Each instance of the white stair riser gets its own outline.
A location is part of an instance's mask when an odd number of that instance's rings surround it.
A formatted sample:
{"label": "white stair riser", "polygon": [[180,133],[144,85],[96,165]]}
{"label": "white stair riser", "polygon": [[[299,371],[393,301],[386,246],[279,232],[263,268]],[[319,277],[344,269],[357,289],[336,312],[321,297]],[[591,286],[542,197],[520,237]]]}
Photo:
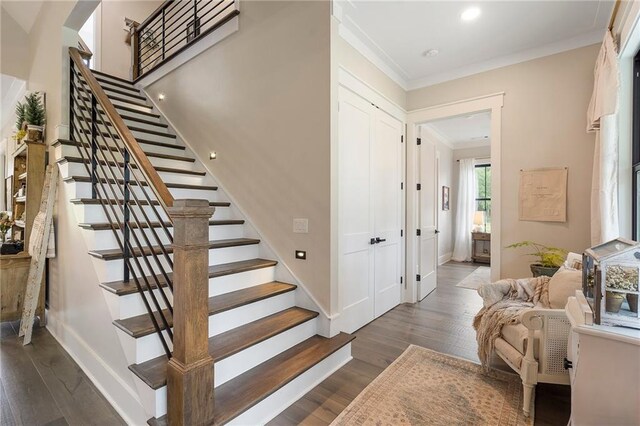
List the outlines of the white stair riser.
{"label": "white stair riser", "polygon": [[[273,357],[315,335],[317,331],[316,320],[313,319],[284,332],[215,363],[214,368],[214,378],[216,387],[230,380],[268,360]],[[163,386],[155,391],[147,386],[146,392],[150,394],[143,397],[143,401],[155,401],[155,406],[145,406],[145,408],[157,418],[166,414],[166,407],[167,387]]]}
{"label": "white stair riser", "polygon": [[[290,292],[263,300],[225,312],[209,316],[208,327],[208,337],[211,337],[234,328],[238,327],[276,313],[294,306],[295,302],[294,292]],[[120,340],[127,348],[124,353],[135,356],[132,359],[128,358],[129,363],[141,363],[164,354],[164,350],[160,341],[156,333],[137,338],[133,338],[120,330],[117,332],[125,336]]]}
{"label": "white stair riser", "polygon": [[[250,260],[259,256],[259,250],[258,245],[247,245],[209,250],[209,265],[213,265],[245,260]],[[123,266],[124,264],[122,259],[106,261],[94,257],[94,265],[98,278],[100,282],[109,282],[123,279]],[[146,256],[153,268],[153,272],[150,272],[140,257],[139,260],[142,267],[144,275],[156,274],[160,272],[156,266],[156,262],[152,256]],[[157,256],[168,271],[169,269],[161,256]]]}
{"label": "white stair riser", "polygon": [[[111,229],[96,231],[86,230],[88,234],[85,238],[88,250],[96,250],[113,249],[119,247],[116,237]],[[244,229],[243,225],[209,225],[209,240],[216,240],[238,238],[243,237]],[[144,233],[150,242],[154,245],[158,243],[158,238],[163,245],[169,245],[170,243],[165,231],[161,228],[154,228],[153,231],[145,228]],[[137,229],[131,229],[131,233],[136,233],[141,242],[144,241],[143,236],[141,231]],[[138,213],[138,221],[145,223],[144,217]],[[166,228],[172,236],[173,234],[173,227]],[[131,222],[136,223],[132,214]],[[122,235],[120,231],[118,235]]]}
{"label": "white stair riser", "polygon": [[[203,189],[194,189],[168,188],[175,199],[205,199],[211,201],[217,201],[217,193],[215,190]],[[73,186],[70,190],[72,198],[91,198],[92,194],[90,182],[81,182],[71,181],[66,183]],[[113,192],[108,186],[106,182],[103,182],[104,188],[109,198],[113,198],[114,194],[121,194],[120,189],[114,185]],[[137,197],[141,200],[146,200],[139,187],[134,187],[134,191]],[[149,190],[149,195],[152,196],[151,188],[145,187],[145,190]],[[97,189],[101,190],[100,185]]]}
{"label": "white stair riser", "polygon": [[[140,119],[156,121],[160,121],[160,119],[154,115],[150,115],[139,113],[135,111],[125,110],[118,108],[116,108],[117,112],[122,116],[127,116]],[[125,120],[125,123],[129,123],[129,122]]]}
{"label": "white stair riser", "polygon": [[[275,273],[275,267],[270,267],[217,277],[209,278],[209,282],[208,286],[209,296],[224,294],[218,291],[220,287],[229,289],[229,291],[234,291],[274,281]],[[141,296],[137,293],[119,296],[105,290],[104,294],[114,319],[122,319],[143,314],[147,312]],[[157,289],[154,292],[159,301],[162,297]],[[166,294],[171,302],[172,296],[170,291],[166,289]]]}
{"label": "white stair riser", "polygon": [[[207,176],[192,175],[170,172],[158,172],[159,175],[163,182],[168,183],[177,183],[191,185],[211,185],[211,179]],[[60,172],[63,178],[74,176],[89,176],[87,169],[91,165],[86,163],[68,162],[63,162],[59,164]],[[124,178],[121,166],[110,166],[111,170],[107,170],[105,164],[98,167],[98,173],[101,177],[105,175],[112,179],[112,175],[120,179]],[[176,168],[180,168],[181,164],[174,163],[172,167]],[[136,172],[137,179],[142,179],[140,172]],[[108,156],[110,163],[112,160]],[[133,175],[131,178],[134,181]]]}
{"label": "white stair riser", "polygon": [[[134,120],[129,119],[130,115],[124,112],[121,112],[121,116],[123,115],[128,118],[123,117],[125,124],[129,127],[134,127],[156,131],[167,132],[171,132],[168,127],[160,126]],[[143,120],[153,123],[161,123],[160,119],[148,116]]]}
{"label": "white stair riser", "polygon": [[[187,161],[182,161],[174,159],[167,159],[149,156],[148,158],[153,165],[157,167],[166,167],[177,168],[183,170],[195,170],[195,162]],[[55,147],[55,158],[59,159],[63,157],[69,157],[82,158],[78,148],[74,146],[60,144]],[[101,154],[99,158],[106,158],[110,161],[114,161],[122,162],[123,158],[120,153],[114,151],[110,154],[103,150],[104,157]],[[179,153],[170,153],[173,155],[185,156],[184,151]],[[86,151],[82,151],[82,155],[86,155]],[[69,176],[62,175],[63,179],[64,178]],[[151,152],[148,149],[147,152]]]}
{"label": "white stair riser", "polygon": [[260,425],[266,423],[292,404],[302,396],[351,360],[351,344],[349,343],[320,362],[295,379],[229,422],[228,425]]}
{"label": "white stair riser", "polygon": [[[108,221],[101,205],[76,204],[74,209],[78,223],[104,223]],[[141,207],[149,217],[160,218],[165,221],[167,221],[168,217],[161,206],[154,206],[158,215],[154,212],[151,206],[146,205]],[[215,207],[213,218],[217,220],[223,220],[232,219],[233,213],[229,207]],[[136,210],[136,213],[141,217],[140,207],[132,205],[131,210]],[[114,206],[116,211],[119,212],[119,206]],[[109,209],[109,214],[112,214]],[[122,217],[120,214],[118,217]]]}
{"label": "white stair riser", "polygon": [[108,96],[108,97],[115,96],[132,100],[132,101],[146,103],[146,99],[141,99],[134,95],[140,96],[140,92],[133,92],[129,90],[115,86],[107,84],[101,84],[103,89]]}

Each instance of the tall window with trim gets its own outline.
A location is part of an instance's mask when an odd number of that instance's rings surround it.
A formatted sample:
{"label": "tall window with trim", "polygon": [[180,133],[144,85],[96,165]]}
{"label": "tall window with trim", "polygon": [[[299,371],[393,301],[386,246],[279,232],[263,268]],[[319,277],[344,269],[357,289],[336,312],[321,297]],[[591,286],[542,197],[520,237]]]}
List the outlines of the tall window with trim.
{"label": "tall window with trim", "polygon": [[633,141],[632,164],[632,192],[632,227],[633,236],[636,241],[640,241],[640,50],[636,55],[634,62],[633,106]]}
{"label": "tall window with trim", "polygon": [[491,164],[480,164],[475,166],[476,180],[476,214],[474,220],[474,225],[478,226],[480,231],[490,233],[491,231]]}

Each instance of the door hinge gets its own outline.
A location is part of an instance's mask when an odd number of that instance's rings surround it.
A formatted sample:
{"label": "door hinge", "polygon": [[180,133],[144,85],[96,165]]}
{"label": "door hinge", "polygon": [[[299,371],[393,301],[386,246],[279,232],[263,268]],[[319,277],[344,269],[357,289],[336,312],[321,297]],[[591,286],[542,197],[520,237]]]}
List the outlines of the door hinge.
{"label": "door hinge", "polygon": [[403,237],[403,230],[401,230],[401,237]]}
{"label": "door hinge", "polygon": [[421,230],[419,229],[416,230],[416,235],[419,236],[421,236]]}
{"label": "door hinge", "polygon": [[401,135],[401,142],[402,144],[404,140],[404,136],[402,135]]}
{"label": "door hinge", "polygon": [[403,190],[403,182],[401,182],[401,190]]}
{"label": "door hinge", "polygon": [[419,182],[417,185],[417,190],[421,190],[421,185]]}
{"label": "door hinge", "polygon": [[417,274],[416,277],[416,281],[421,281],[421,277],[420,274]]}
{"label": "door hinge", "polygon": [[403,277],[400,277],[400,282],[402,285],[403,281]]}
{"label": "door hinge", "polygon": [[421,145],[421,138],[417,138],[417,145]]}

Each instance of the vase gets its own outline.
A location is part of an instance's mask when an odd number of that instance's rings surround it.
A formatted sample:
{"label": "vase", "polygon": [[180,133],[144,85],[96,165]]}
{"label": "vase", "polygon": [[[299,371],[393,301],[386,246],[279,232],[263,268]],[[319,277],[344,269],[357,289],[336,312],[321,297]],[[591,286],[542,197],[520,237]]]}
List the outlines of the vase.
{"label": "vase", "polygon": [[627,293],[626,298],[629,305],[630,310],[635,313],[639,312],[638,311],[638,294]]}
{"label": "vase", "polygon": [[612,313],[618,313],[620,310],[625,297],[621,295],[622,294],[607,291],[606,294],[606,311]]}
{"label": "vase", "polygon": [[559,270],[559,267],[546,267],[539,264],[532,264],[531,263],[530,268],[534,277],[546,276],[551,277]]}

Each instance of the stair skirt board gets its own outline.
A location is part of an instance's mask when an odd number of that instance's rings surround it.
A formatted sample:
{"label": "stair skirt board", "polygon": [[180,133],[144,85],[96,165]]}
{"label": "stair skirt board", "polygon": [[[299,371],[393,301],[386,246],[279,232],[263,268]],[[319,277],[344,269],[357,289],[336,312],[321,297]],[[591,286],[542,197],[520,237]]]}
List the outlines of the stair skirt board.
{"label": "stair skirt board", "polygon": [[[126,80],[96,72],[96,77],[175,199],[207,199],[216,210],[209,224],[209,239],[213,244],[209,251],[209,274],[208,287],[210,315],[208,321],[209,349],[215,358],[215,385],[221,398],[233,398],[230,386],[239,385],[251,390],[257,378],[260,390],[250,398],[235,403],[231,400],[221,405],[234,408],[218,410],[223,424],[231,419],[231,424],[254,424],[266,422],[351,359],[351,336],[344,334],[328,339],[318,336],[319,313],[295,306],[297,286],[276,281],[278,262],[260,258],[261,253],[272,253],[259,240],[244,237],[255,233],[251,225],[237,218],[237,212],[217,189],[212,177],[140,91]],[[123,283],[124,261],[101,201],[91,198],[91,183],[82,154],[89,152],[90,124],[83,116],[89,116],[84,95],[74,99],[76,141],[60,139],[54,143],[54,151],[69,200],[89,252],[123,352],[128,363],[140,401],[149,417],[160,418],[166,414],[167,402],[164,362],[165,352],[149,318],[142,298],[133,282]],[[132,193],[141,201],[140,205],[131,205],[131,231],[144,245],[148,239],[155,247],[159,242],[171,251],[169,238],[158,221],[166,222],[171,236],[174,228],[148,186],[143,185],[150,197],[149,202],[139,186],[132,182]],[[98,114],[105,120],[98,125],[99,159],[108,179],[121,179],[122,156],[115,145],[122,142],[110,140],[108,134],[116,135],[113,125],[107,122],[105,113],[99,105]],[[153,254],[135,254],[140,267],[133,266],[142,285],[146,287],[144,276],[152,286],[151,290],[164,308],[158,284],[167,290]],[[121,204],[123,196],[117,184],[111,188],[104,179],[102,184],[108,193],[107,212],[122,221]],[[259,379],[272,370],[281,372],[276,381]],[[169,270],[165,255],[156,247],[157,256],[164,270]],[[146,223],[145,214],[154,225],[137,228],[133,212],[140,223]],[[289,357],[298,361],[287,365]],[[168,299],[172,303],[172,294],[167,292]],[[150,275],[159,275],[158,281]]]}
{"label": "stair skirt board", "polygon": [[[316,334],[316,319],[312,319],[243,350],[220,361],[214,362],[214,374],[215,386],[219,386],[232,379],[311,337]],[[134,374],[136,384],[145,410],[157,418],[166,414],[166,385],[154,390]]]}

